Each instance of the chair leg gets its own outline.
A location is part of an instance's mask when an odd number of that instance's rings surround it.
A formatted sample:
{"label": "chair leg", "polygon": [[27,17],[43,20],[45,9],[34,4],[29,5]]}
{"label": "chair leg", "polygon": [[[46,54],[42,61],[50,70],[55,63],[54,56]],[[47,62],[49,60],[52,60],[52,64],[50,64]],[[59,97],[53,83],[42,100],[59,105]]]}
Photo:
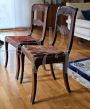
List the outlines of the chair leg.
{"label": "chair leg", "polygon": [[5,69],[7,67],[8,61],[8,42],[5,42],[5,51],[6,55],[5,64]]}
{"label": "chair leg", "polygon": [[43,69],[46,71],[47,71],[46,67],[47,66],[43,65]]}
{"label": "chair leg", "polygon": [[67,68],[68,62],[67,56],[64,63],[63,61],[63,75],[66,88],[69,93],[71,92],[68,80]]}
{"label": "chair leg", "polygon": [[35,99],[37,86],[37,76],[38,66],[37,68],[35,67],[33,68],[32,69],[32,87],[31,100],[32,104],[36,103],[35,102]]}
{"label": "chair leg", "polygon": [[22,52],[21,57],[21,72],[20,83],[22,83],[24,74],[24,66],[25,56]]}
{"label": "chair leg", "polygon": [[20,53],[16,52],[16,58],[17,62],[16,73],[16,78],[18,81],[20,70]]}
{"label": "chair leg", "polygon": [[50,66],[52,74],[54,80],[56,80],[55,73],[54,75],[53,65],[51,63]]}

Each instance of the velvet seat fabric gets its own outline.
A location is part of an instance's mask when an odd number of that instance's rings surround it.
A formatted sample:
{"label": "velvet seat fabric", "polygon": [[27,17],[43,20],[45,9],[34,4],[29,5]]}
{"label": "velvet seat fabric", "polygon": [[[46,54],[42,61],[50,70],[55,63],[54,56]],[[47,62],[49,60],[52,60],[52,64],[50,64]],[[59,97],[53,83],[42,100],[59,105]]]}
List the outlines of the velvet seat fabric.
{"label": "velvet seat fabric", "polygon": [[35,41],[37,40],[32,37],[28,36],[6,36],[5,39],[6,40],[10,43],[15,47],[18,45],[19,45],[24,42],[27,42],[28,44],[28,41]]}

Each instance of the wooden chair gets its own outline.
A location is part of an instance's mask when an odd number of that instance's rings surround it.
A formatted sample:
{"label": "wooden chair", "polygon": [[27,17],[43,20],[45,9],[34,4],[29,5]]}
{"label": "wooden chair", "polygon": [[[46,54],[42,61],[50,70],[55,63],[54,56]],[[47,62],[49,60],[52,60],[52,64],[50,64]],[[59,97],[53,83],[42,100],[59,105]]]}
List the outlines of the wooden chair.
{"label": "wooden chair", "polygon": [[[36,94],[37,82],[37,72],[40,65],[49,64],[50,64],[51,68],[51,70],[54,74],[53,67],[53,63],[58,63],[62,62],[63,64],[63,75],[66,88],[68,92],[71,92],[69,85],[68,79],[67,68],[69,56],[72,46],[73,42],[74,34],[75,21],[77,12],[78,9],[66,6],[61,6],[63,7],[58,7],[56,17],[55,25],[54,36],[52,41],[50,45],[51,46],[45,47],[47,46],[38,45],[40,46],[32,46],[34,45],[30,46],[29,45],[25,46],[22,46],[21,52],[22,50],[21,59],[21,63],[22,67],[21,74],[22,74],[21,78],[21,82],[22,84],[24,69],[24,58],[25,56],[31,61],[32,65],[32,89],[31,100],[32,104],[34,103]],[[57,34],[60,29],[61,36],[62,35],[66,34],[66,30],[68,30],[67,35],[68,39],[67,48],[65,51],[61,51],[59,47],[59,49],[57,49],[54,47],[53,47],[55,43],[57,36]],[[60,17],[61,14],[62,16],[62,14],[66,16],[70,16],[71,18],[71,22],[70,29],[67,29],[67,28],[66,24],[65,26],[60,24],[61,25],[58,25],[58,21]]]}
{"label": "wooden chair", "polygon": [[[16,49],[17,64],[16,78],[18,79],[19,75],[20,67],[20,59],[21,49],[22,45],[28,45],[26,44],[31,45],[39,45],[41,44],[42,46],[45,38],[46,32],[47,14],[48,16],[48,5],[42,4],[35,4],[32,6],[31,17],[31,31],[30,35],[26,36],[6,36],[5,39],[5,47],[6,55],[5,68],[7,67],[8,61],[8,44],[10,44],[16,48],[17,50]],[[42,34],[38,40],[37,40],[32,37],[32,32],[33,34],[34,27],[42,27],[43,29]],[[37,19],[35,19],[35,14],[36,10],[38,12],[43,12],[43,16],[44,16],[43,20]]]}

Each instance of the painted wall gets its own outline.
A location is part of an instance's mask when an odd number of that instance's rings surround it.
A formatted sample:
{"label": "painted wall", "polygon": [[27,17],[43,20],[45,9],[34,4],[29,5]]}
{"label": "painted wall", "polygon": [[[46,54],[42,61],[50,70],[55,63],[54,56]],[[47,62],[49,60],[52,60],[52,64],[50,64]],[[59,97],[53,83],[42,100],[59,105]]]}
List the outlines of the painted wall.
{"label": "painted wall", "polygon": [[32,4],[37,3],[43,1],[41,0],[15,0],[15,9],[16,7],[15,12],[15,26],[18,27],[29,27],[30,25],[31,12],[31,8]]}
{"label": "painted wall", "polygon": [[7,0],[0,0],[0,26],[1,30],[3,28],[10,28],[15,26],[15,22],[13,21],[15,21],[14,16],[14,11],[13,13],[14,7],[14,0],[8,0],[8,3]]}
{"label": "painted wall", "polygon": [[7,0],[0,0],[0,29],[9,28],[24,27],[29,27],[30,25],[31,12],[31,8],[32,4],[37,3],[43,1],[41,0],[8,0],[8,3]]}

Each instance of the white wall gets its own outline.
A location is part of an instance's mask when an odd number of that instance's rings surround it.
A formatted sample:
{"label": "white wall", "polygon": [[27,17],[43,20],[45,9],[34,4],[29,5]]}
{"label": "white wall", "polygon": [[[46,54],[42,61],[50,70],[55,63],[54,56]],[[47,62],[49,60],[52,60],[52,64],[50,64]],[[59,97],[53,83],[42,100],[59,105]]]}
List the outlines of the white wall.
{"label": "white wall", "polygon": [[10,28],[23,27],[29,27],[30,25],[31,12],[31,8],[32,4],[37,3],[43,1],[41,0],[7,0],[9,1],[5,0],[0,0],[0,29],[6,28]]}
{"label": "white wall", "polygon": [[10,27],[14,28],[15,24],[15,23],[14,20],[15,22],[14,15],[13,11],[14,9],[14,0],[8,0],[8,3],[7,0],[0,0],[0,27],[1,29],[6,28],[12,28]]}
{"label": "white wall", "polygon": [[31,12],[31,8],[32,4],[37,3],[43,1],[41,0],[15,0],[15,9],[16,7],[15,11],[16,9],[15,16],[15,26],[18,27],[29,27],[30,25]]}

